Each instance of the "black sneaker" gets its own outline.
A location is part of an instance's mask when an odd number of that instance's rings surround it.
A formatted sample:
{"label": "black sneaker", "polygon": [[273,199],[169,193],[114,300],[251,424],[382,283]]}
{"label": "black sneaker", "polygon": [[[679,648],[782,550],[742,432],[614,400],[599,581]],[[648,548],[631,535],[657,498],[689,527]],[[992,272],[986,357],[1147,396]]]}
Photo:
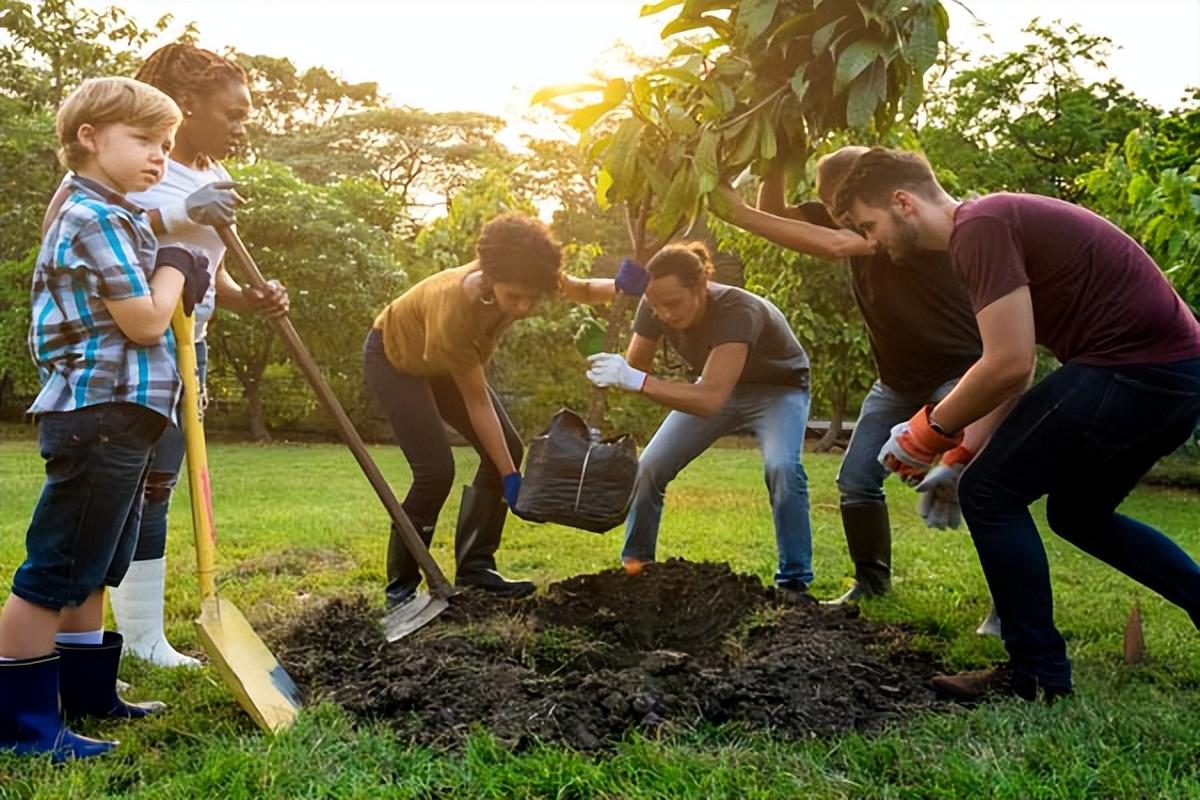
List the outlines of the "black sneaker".
{"label": "black sneaker", "polygon": [[475,589],[491,593],[498,596],[513,598],[522,598],[532,595],[536,590],[536,586],[532,581],[507,579],[497,571],[491,569],[457,575],[455,583],[457,587]]}

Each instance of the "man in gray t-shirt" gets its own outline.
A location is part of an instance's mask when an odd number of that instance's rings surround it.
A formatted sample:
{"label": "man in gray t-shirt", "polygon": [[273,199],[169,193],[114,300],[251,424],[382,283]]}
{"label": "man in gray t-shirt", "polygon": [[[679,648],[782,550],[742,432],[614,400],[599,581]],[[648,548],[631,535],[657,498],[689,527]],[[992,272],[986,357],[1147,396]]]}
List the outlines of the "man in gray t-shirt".
{"label": "man in gray t-shirt", "polygon": [[[708,282],[712,263],[702,243],[669,245],[646,264],[650,279],[634,322],[634,335],[625,356],[607,353],[592,356],[588,376],[595,385],[636,391],[672,409],[641,455],[635,493],[627,520],[622,562],[631,573],[655,558],[657,536],[667,484],[687,465],[721,436],[746,427],[754,431],[762,451],[778,550],[775,584],[791,599],[801,600],[813,578],[807,480],[800,461],[810,403],[807,356],[779,310],[766,300],[742,289]],[[694,383],[663,380],[647,374],[659,342],[664,337],[699,377]]]}

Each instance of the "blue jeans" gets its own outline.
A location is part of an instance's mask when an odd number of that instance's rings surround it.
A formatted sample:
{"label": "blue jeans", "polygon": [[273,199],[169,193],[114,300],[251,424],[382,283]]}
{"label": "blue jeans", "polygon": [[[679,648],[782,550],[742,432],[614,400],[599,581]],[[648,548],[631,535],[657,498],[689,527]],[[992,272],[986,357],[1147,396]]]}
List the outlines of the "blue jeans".
{"label": "blue jeans", "polygon": [[1071,671],[1064,640],[1054,624],[1047,557],[1028,506],[1041,496],[1047,496],[1046,517],[1053,532],[1185,609],[1200,628],[1200,568],[1191,557],[1161,532],[1115,511],[1151,465],[1186,441],[1200,422],[1200,358],[1173,364],[1103,368],[1067,363],[1027,392],[963,475],[959,485],[960,502],[1003,626],[1003,639],[1017,676],[1040,685],[1059,688],[1071,686]]}
{"label": "blue jeans", "polygon": [[847,450],[842,460],[837,479],[843,506],[886,502],[883,487],[885,478],[890,474],[878,461],[879,452],[887,441],[893,426],[907,421],[926,404],[938,402],[952,390],[958,379],[953,379],[930,393],[898,392],[878,381],[874,383],[863,402],[859,416]]}
{"label": "blue jeans", "polygon": [[[185,443],[182,431],[173,424],[169,423],[151,456],[149,472],[146,483],[141,525],[133,561],[157,560],[165,554],[170,499],[178,480],[185,455]],[[195,342],[199,384],[204,387],[207,369],[207,349],[205,341]]]}
{"label": "blue jeans", "polygon": [[142,492],[150,453],[168,420],[144,406],[127,403],[106,403],[67,412],[41,414],[38,423],[39,446],[45,462],[46,480],[26,534],[27,557],[14,574],[12,592],[26,601],[52,610],[81,604],[100,587],[119,585],[127,570],[137,541]]}
{"label": "blue jeans", "polygon": [[667,483],[720,437],[747,425],[753,429],[763,454],[765,477],[771,503],[779,558],[775,582],[798,580],[808,584],[812,582],[812,546],[807,479],[801,460],[810,402],[810,392],[798,388],[760,385],[737,385],[722,410],[707,418],[671,411],[640,456],[634,495],[626,524],[623,557],[653,561]]}

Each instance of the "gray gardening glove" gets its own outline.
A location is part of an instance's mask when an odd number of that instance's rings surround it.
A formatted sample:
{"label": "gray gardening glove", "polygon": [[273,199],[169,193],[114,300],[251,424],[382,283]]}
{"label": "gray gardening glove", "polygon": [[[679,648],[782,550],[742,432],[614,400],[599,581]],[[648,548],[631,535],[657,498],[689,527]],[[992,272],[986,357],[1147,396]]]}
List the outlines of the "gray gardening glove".
{"label": "gray gardening glove", "polygon": [[916,488],[920,495],[917,507],[918,513],[929,528],[943,530],[949,528],[958,529],[961,519],[961,514],[957,490],[959,478],[966,466],[961,464],[946,465],[940,464],[931,470]]}
{"label": "gray gardening glove", "polygon": [[236,184],[230,180],[206,184],[180,200],[162,207],[160,212],[166,233],[175,233],[190,225],[199,225],[216,227],[231,226],[236,222],[236,208],[243,200],[235,191]]}

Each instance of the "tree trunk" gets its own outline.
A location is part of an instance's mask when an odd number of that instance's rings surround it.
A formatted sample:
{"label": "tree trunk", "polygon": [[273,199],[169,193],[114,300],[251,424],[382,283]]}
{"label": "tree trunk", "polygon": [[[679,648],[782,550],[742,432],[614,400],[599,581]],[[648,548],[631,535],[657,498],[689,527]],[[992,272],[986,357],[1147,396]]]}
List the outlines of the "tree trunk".
{"label": "tree trunk", "polygon": [[834,397],[829,429],[813,448],[813,452],[824,453],[832,450],[841,435],[847,402],[847,393],[843,390],[838,390]]}
{"label": "tree trunk", "polygon": [[244,393],[247,403],[247,412],[249,432],[253,440],[260,442],[270,441],[271,436],[265,420],[265,415],[262,403],[261,380],[250,380],[243,384]]}

